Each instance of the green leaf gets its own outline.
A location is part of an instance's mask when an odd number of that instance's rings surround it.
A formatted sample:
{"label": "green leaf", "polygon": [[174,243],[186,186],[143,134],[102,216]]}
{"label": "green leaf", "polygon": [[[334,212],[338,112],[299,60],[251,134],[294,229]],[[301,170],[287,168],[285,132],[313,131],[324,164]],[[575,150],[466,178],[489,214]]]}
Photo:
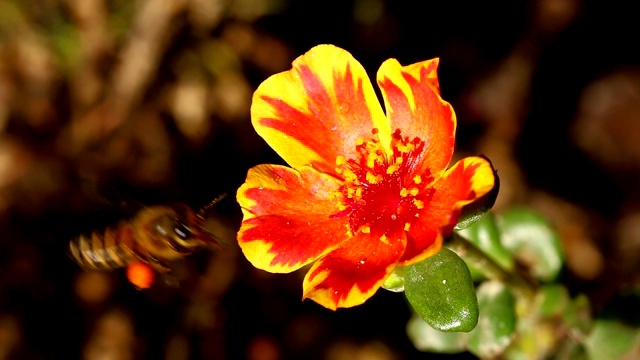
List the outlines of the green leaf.
{"label": "green leaf", "polygon": [[591,305],[587,296],[583,294],[578,294],[571,302],[568,310],[563,315],[563,320],[574,329],[577,333],[586,334],[591,329],[593,320],[592,317]]}
{"label": "green leaf", "polygon": [[442,248],[439,253],[419,263],[406,267],[405,278],[405,294],[413,309],[430,325],[437,330],[446,331],[456,331],[469,332],[476,326],[478,319],[478,305],[474,287],[469,270],[465,262],[452,251],[446,248]]}
{"label": "green leaf", "polygon": [[513,340],[517,321],[514,304],[515,303],[513,295],[505,285],[498,281],[488,281],[482,283],[477,290],[477,294],[480,312],[478,325],[474,330],[469,333],[468,345],[470,352],[481,358],[494,358],[501,354]]}
{"label": "green leaf", "polygon": [[387,279],[383,284],[382,287],[387,290],[394,292],[400,292],[404,291],[404,285],[405,267],[397,267],[391,275]]}
{"label": "green leaf", "polygon": [[640,292],[636,293],[633,292],[627,293],[626,292],[617,296],[607,304],[598,316],[593,322],[593,326],[584,344],[592,360],[625,359],[637,358],[640,353],[640,312],[637,311],[640,306]]}
{"label": "green leaf", "polygon": [[562,315],[566,313],[571,304],[569,295],[567,290],[563,285],[557,284],[549,284],[551,285],[540,286],[536,295],[536,306],[540,314],[544,317],[553,317]]}
{"label": "green leaf", "polygon": [[635,346],[637,352],[640,346],[640,329],[637,327],[633,327],[614,319],[599,319],[594,322],[594,326],[591,333],[585,342],[586,349],[592,360],[606,360],[621,359],[632,351]]}
{"label": "green leaf", "polygon": [[562,343],[553,358],[559,360],[593,360],[589,356],[584,346],[574,340],[567,340],[566,342]]}
{"label": "green leaf", "polygon": [[434,329],[428,324],[418,315],[414,313],[407,324],[407,334],[410,340],[416,349],[426,352],[446,353],[450,354],[462,352],[466,350],[467,338],[468,334],[461,332],[445,332]]}
{"label": "green leaf", "polygon": [[521,208],[515,208],[501,214],[496,220],[501,234],[502,245],[520,261],[528,266],[533,276],[543,281],[553,281],[562,269],[564,258],[559,237],[546,218],[531,209]]}
{"label": "green leaf", "polygon": [[519,308],[517,327],[516,331],[517,335],[511,344],[505,351],[502,358],[510,360],[549,359],[553,353],[557,345],[558,341],[565,341],[559,338],[558,327],[557,321],[553,321],[541,319],[535,311],[526,313],[527,309],[523,309]]}
{"label": "green leaf", "polygon": [[495,220],[495,216],[491,213],[487,213],[483,218],[468,228],[458,231],[459,234],[463,236],[483,251],[493,260],[504,269],[510,272],[514,267],[514,259],[512,256],[502,244],[500,240],[500,234]]}

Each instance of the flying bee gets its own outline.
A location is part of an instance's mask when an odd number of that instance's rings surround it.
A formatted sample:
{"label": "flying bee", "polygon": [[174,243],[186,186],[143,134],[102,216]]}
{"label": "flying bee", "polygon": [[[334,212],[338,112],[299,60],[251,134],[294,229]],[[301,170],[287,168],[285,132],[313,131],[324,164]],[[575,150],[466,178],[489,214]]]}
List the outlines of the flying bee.
{"label": "flying bee", "polygon": [[173,206],[153,206],[142,209],[130,220],[121,222],[100,232],[94,232],[89,235],[82,235],[70,241],[68,251],[72,259],[76,261],[84,270],[109,270],[127,266],[135,262],[145,263],[158,272],[165,273],[170,271],[169,263],[182,258],[198,250],[211,245],[219,245],[219,240],[203,228],[206,210],[225,196],[222,195],[196,213],[188,205],[180,204]]}

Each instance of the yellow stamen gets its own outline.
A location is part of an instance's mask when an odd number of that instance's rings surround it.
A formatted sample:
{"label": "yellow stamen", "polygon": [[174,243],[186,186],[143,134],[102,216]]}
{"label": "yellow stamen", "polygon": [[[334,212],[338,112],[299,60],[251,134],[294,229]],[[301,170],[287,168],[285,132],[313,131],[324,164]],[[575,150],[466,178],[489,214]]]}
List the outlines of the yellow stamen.
{"label": "yellow stamen", "polygon": [[415,149],[415,145],[411,143],[405,145],[400,143],[396,145],[397,149],[402,153],[407,153],[414,150]]}
{"label": "yellow stamen", "polygon": [[375,165],[376,160],[378,160],[378,155],[374,153],[369,153],[367,157],[367,167],[370,167],[368,168],[373,169]]}
{"label": "yellow stamen", "polygon": [[409,193],[408,189],[404,188],[402,188],[400,192],[400,195],[401,197],[405,197],[409,195]]}
{"label": "yellow stamen", "polygon": [[376,151],[380,149],[380,145],[376,142],[372,142],[367,142],[366,147],[370,152],[375,153]]}
{"label": "yellow stamen", "polygon": [[424,207],[424,202],[420,200],[414,199],[413,202],[414,206],[418,209],[423,209]]}
{"label": "yellow stamen", "polygon": [[371,184],[376,184],[377,182],[377,177],[372,173],[371,172],[367,172],[366,175],[366,180]]}
{"label": "yellow stamen", "polygon": [[406,222],[408,223],[405,223],[404,228],[404,230],[408,232],[410,229],[410,223]]}
{"label": "yellow stamen", "polygon": [[371,229],[370,228],[369,226],[362,226],[361,228],[361,232],[365,234],[369,234]]}
{"label": "yellow stamen", "polygon": [[357,182],[357,177],[355,173],[351,170],[349,169],[345,169],[344,174],[346,182]]}
{"label": "yellow stamen", "polygon": [[340,155],[339,154],[336,158],[336,165],[339,166],[346,164],[346,158],[344,156]]}
{"label": "yellow stamen", "polygon": [[387,169],[386,173],[389,175],[393,174],[394,173],[398,170],[398,165],[394,164],[391,164]]}
{"label": "yellow stamen", "polygon": [[363,144],[364,144],[364,139],[360,138],[359,137],[356,141],[356,145],[359,146]]}
{"label": "yellow stamen", "polygon": [[395,163],[398,164],[398,165],[403,163],[403,157],[398,157],[395,159]]}
{"label": "yellow stamen", "polygon": [[347,228],[346,232],[349,237],[353,237],[353,233],[351,229],[349,224],[345,224],[346,230]]}
{"label": "yellow stamen", "polygon": [[416,175],[413,179],[413,180],[415,184],[419,184],[423,181],[422,180],[420,175]]}
{"label": "yellow stamen", "polygon": [[389,244],[388,238],[384,235],[383,234],[380,238],[380,241],[386,244]]}
{"label": "yellow stamen", "polygon": [[419,191],[419,189],[417,188],[413,188],[409,191],[412,196],[414,196],[418,195]]}

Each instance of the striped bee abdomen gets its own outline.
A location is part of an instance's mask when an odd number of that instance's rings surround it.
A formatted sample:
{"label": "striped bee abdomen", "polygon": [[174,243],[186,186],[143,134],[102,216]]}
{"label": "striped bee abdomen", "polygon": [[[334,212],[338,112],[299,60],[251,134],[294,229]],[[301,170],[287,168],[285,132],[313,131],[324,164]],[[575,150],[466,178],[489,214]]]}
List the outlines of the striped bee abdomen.
{"label": "striped bee abdomen", "polygon": [[135,257],[131,250],[131,245],[133,242],[133,235],[130,228],[126,224],[122,224],[114,228],[107,228],[103,233],[94,232],[89,235],[82,235],[69,242],[69,254],[80,266],[87,270],[105,270],[123,267],[133,260]]}

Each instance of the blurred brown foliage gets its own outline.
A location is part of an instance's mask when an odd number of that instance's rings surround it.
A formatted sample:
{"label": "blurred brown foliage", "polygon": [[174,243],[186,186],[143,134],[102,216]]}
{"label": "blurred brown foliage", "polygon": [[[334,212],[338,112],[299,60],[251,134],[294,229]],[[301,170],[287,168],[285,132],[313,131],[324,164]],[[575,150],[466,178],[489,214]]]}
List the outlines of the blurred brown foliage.
{"label": "blurred brown foliage", "polygon": [[[136,305],[125,302],[122,298],[122,273],[85,273],[77,270],[63,251],[70,238],[93,227],[105,226],[149,203],[183,201],[199,207],[223,192],[233,193],[244,174],[235,170],[233,150],[222,147],[238,140],[249,154],[263,149],[249,126],[248,113],[253,88],[244,71],[249,66],[262,77],[288,67],[291,56],[287,45],[254,29],[251,22],[277,9],[277,3],[253,1],[153,0],[130,1],[72,0],[34,2],[6,1],[0,2],[0,213],[2,256],[0,311],[2,318],[0,357],[38,357],[131,359],[144,357],[153,358],[166,351],[167,358],[183,358],[194,351],[185,347],[184,333],[143,349],[145,336],[136,335]],[[151,301],[159,301],[158,309],[174,309],[160,322],[148,313],[145,328],[157,323],[176,323],[186,333],[208,329],[213,333],[209,358],[225,358],[217,317],[220,299],[232,283],[239,262],[233,242],[238,210],[229,203],[207,224],[229,247],[208,264],[200,258],[200,268],[182,264],[158,284],[158,294],[149,294]],[[32,335],[25,328],[35,326],[33,316],[62,328],[69,321],[77,328],[64,342],[47,351],[48,334]],[[20,301],[21,291],[34,292],[44,297]],[[33,309],[47,305],[54,314]],[[68,302],[64,307],[56,307],[51,301]],[[43,258],[49,253],[58,259]]]}
{"label": "blurred brown foliage", "polygon": [[[638,25],[628,8],[580,0],[543,0],[489,5],[460,2],[429,2],[429,12],[419,12],[411,2],[378,0],[328,1],[258,0],[0,0],[0,358],[169,359],[284,359],[385,359],[421,357],[405,337],[404,328],[409,315],[401,296],[382,291],[364,306],[334,313],[300,300],[301,274],[271,275],[251,268],[239,252],[234,239],[240,215],[232,196],[251,165],[281,161],[253,131],[248,118],[252,91],[265,77],[288,68],[292,59],[318,43],[333,43],[352,52],[372,75],[385,58],[396,57],[404,64],[441,56],[441,89],[458,113],[458,154],[483,153],[493,160],[503,185],[495,211],[517,204],[532,205],[551,219],[562,235],[567,255],[566,280],[574,291],[586,291],[598,306],[622,289],[637,287],[640,280],[640,195],[639,60],[632,49]],[[231,195],[216,208],[207,226],[226,243],[219,251],[195,254],[149,291],[138,292],[125,282],[122,272],[84,273],[64,254],[69,238],[110,224],[146,204],[182,201],[196,208],[225,192]]]}

